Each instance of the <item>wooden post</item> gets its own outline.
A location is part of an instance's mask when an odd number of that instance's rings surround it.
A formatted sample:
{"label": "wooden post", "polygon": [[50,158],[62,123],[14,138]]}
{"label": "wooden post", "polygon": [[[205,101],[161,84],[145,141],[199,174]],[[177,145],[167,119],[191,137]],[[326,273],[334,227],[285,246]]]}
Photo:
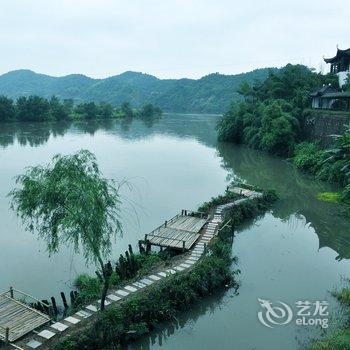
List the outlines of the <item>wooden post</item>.
{"label": "wooden post", "polygon": [[63,303],[65,309],[68,309],[68,306],[66,298],[64,293],[62,291],[61,294],[60,292]]}
{"label": "wooden post", "polygon": [[164,224],[165,226],[166,228],[167,226],[167,219]]}
{"label": "wooden post", "polygon": [[7,327],[5,331],[5,344],[8,344],[9,342],[9,337],[10,329]]}
{"label": "wooden post", "polygon": [[14,298],[14,291],[12,285],[10,288],[10,296],[13,300]]}
{"label": "wooden post", "polygon": [[204,243],[204,253],[208,252],[207,251],[207,245],[208,244]]}
{"label": "wooden post", "polygon": [[54,313],[57,317],[58,311],[58,310],[55,298],[53,297],[51,297],[51,301],[53,308]]}
{"label": "wooden post", "polygon": [[145,244],[147,241],[147,234],[145,234]]}
{"label": "wooden post", "polygon": [[70,297],[71,305],[74,305],[75,303],[75,296],[74,291],[70,291]]}
{"label": "wooden post", "polygon": [[43,306],[43,307],[45,311],[48,315],[50,314],[50,310],[48,301],[46,300],[42,300]]}
{"label": "wooden post", "polygon": [[185,240],[182,241],[183,245],[183,251],[185,251]]}

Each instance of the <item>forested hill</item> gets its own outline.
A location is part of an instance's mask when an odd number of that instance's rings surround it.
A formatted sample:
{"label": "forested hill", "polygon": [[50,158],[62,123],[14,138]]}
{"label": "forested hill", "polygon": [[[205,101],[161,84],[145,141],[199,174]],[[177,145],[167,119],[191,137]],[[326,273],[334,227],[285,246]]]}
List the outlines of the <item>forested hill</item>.
{"label": "forested hill", "polygon": [[29,70],[18,70],[7,73],[0,76],[0,95],[16,98],[22,96],[37,95],[48,98],[54,95],[61,99],[72,99],[76,102],[90,101],[111,103],[113,105],[119,105],[125,101],[129,101],[134,107],[139,107],[147,103],[152,103],[167,112],[196,112],[219,113],[226,110],[232,100],[240,98],[237,91],[242,82],[252,83],[256,80],[264,80],[267,76],[270,69],[264,68],[245,73],[234,75],[224,75],[216,73],[205,76],[198,80],[190,79],[159,79],[151,75],[134,72],[129,72],[103,79],[93,79],[83,75],[75,74],[59,77],[54,77],[33,72]]}

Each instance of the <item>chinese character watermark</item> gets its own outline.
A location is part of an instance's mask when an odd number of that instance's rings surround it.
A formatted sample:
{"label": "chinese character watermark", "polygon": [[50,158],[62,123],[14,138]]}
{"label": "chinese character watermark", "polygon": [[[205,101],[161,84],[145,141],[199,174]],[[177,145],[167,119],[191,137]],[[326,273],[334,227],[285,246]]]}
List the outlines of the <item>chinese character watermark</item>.
{"label": "chinese character watermark", "polygon": [[320,326],[323,328],[328,328],[328,316],[329,314],[328,309],[329,303],[326,301],[316,301],[312,302],[307,300],[303,301],[298,301],[294,304],[296,309],[294,312],[291,306],[283,302],[279,301],[276,303],[272,303],[271,301],[262,299],[258,299],[262,310],[258,312],[258,319],[263,325],[269,328],[274,328],[274,326],[279,326],[288,324],[294,320],[295,324],[299,326]]}

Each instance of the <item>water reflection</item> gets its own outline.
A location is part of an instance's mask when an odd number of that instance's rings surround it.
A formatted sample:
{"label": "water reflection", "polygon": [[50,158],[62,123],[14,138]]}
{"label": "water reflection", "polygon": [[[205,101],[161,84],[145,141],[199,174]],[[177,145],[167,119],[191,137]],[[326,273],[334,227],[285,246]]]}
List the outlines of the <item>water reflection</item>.
{"label": "water reflection", "polygon": [[[163,117],[143,118],[136,119],[132,118],[125,118],[120,120],[112,119],[106,119],[82,121],[49,122],[35,123],[2,123],[0,126],[0,147],[4,148],[13,144],[17,141],[21,146],[29,146],[34,147],[42,145],[49,141],[50,136],[55,137],[62,136],[71,131],[77,133],[85,133],[93,136],[97,132],[101,130],[116,134],[123,139],[138,139],[148,137],[157,134],[167,134],[177,136],[181,138],[188,137],[195,138],[202,143],[213,148],[216,144],[216,137],[215,128],[217,117],[204,115],[190,115],[184,120],[183,115],[169,114]],[[161,122],[164,117],[167,122]]]}
{"label": "water reflection", "polygon": [[349,221],[342,216],[340,206],[320,201],[316,198],[319,192],[336,190],[336,187],[322,182],[315,181],[299,171],[291,164],[286,161],[255,151],[243,146],[234,146],[227,144],[219,144],[218,147],[219,154],[222,158],[222,166],[230,172],[231,176],[240,178],[245,180],[249,183],[265,188],[271,188],[277,191],[280,198],[273,211],[273,215],[278,218],[285,220],[289,220],[292,215],[296,213],[305,217],[307,224],[314,228],[319,238],[319,248],[326,247],[330,247],[338,253],[337,260],[346,259],[350,259],[350,246]]}
{"label": "water reflection", "polygon": [[184,329],[189,327],[194,324],[204,315],[213,314],[222,307],[225,307],[225,303],[233,296],[237,293],[233,289],[228,292],[222,291],[204,299],[199,303],[192,306],[190,311],[182,312],[177,315],[177,318],[170,322],[166,322],[162,323],[161,327],[155,329],[147,336],[143,337],[135,342],[128,345],[123,349],[144,350],[150,350],[154,345],[158,345],[160,347],[166,343],[168,338]]}

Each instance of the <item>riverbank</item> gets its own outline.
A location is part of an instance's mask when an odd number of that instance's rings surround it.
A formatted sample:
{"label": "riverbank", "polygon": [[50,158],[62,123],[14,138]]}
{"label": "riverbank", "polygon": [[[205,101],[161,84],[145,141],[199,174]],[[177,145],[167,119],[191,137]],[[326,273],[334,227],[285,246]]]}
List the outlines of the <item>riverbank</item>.
{"label": "riverbank", "polygon": [[[319,179],[340,185],[342,189],[339,197],[341,203],[350,205],[350,126],[346,127],[341,123],[328,134],[337,132],[338,136],[328,137],[328,147],[324,146],[324,140],[319,137],[315,142],[315,137],[311,137],[310,129],[315,124],[315,120],[310,117],[310,111],[311,105],[310,94],[321,86],[331,84],[335,87],[338,83],[336,75],[316,73],[305,66],[289,64],[277,72],[270,74],[264,82],[251,85],[246,84],[241,87],[242,102],[234,104],[230,108],[218,122],[218,140],[228,142],[243,143],[253,148],[291,160],[298,168],[315,176]],[[332,124],[332,114],[329,120],[324,124]],[[326,134],[325,126],[319,126]],[[350,214],[350,207],[345,207],[348,213]],[[321,199],[330,197],[321,195]],[[318,113],[314,110],[313,115]]]}
{"label": "riverbank", "polygon": [[[347,318],[346,322],[338,329],[328,334],[320,340],[314,341],[310,344],[310,350],[349,350],[350,348],[350,292],[350,287],[345,287],[340,290],[337,290],[332,293],[334,298],[336,298],[339,303],[345,311]],[[347,284],[349,284],[350,280],[347,280]]]}
{"label": "riverbank", "polygon": [[[202,239],[203,243],[213,241],[209,246],[208,251],[201,257],[197,252],[204,252],[205,248],[195,248],[190,256],[185,256],[185,263],[180,264],[176,274],[163,278],[160,271],[150,287],[125,295],[125,300],[120,296],[121,301],[114,305],[111,301],[106,311],[101,313],[96,310],[88,319],[82,319],[74,329],[73,335],[71,331],[66,337],[62,331],[59,339],[54,337],[43,344],[42,349],[55,349],[59,350],[78,349],[96,349],[110,343],[120,344],[130,341],[138,336],[148,332],[158,323],[165,320],[170,320],[180,311],[204,297],[211,294],[222,286],[235,286],[235,280],[229,268],[232,261],[231,254],[232,226],[265,211],[276,197],[271,193],[265,193],[246,200],[239,199],[237,205],[231,202],[219,205],[212,221],[217,229],[212,233],[205,233]],[[218,217],[226,210],[222,226],[223,230],[217,231],[221,221]],[[198,263],[191,263],[191,259],[198,258]],[[91,313],[91,306],[87,311]]]}

